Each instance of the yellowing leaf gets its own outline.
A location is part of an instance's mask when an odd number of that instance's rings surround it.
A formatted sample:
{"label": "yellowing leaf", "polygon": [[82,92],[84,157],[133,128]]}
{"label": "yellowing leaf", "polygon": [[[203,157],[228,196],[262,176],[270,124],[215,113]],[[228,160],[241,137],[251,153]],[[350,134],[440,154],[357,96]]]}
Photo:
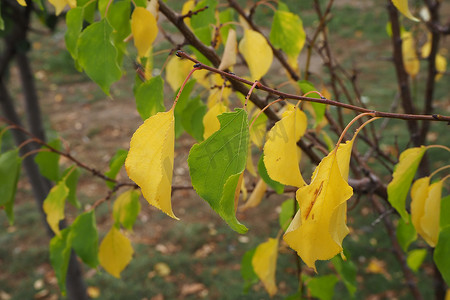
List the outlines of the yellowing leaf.
{"label": "yellowing leaf", "polygon": [[408,222],[408,214],[405,208],[407,195],[413,179],[420,162],[427,148],[424,146],[411,148],[402,152],[400,156],[399,161],[395,168],[392,181],[387,185],[388,200],[392,206],[396,209],[405,222]]}
{"label": "yellowing leaf", "polygon": [[[263,113],[258,116],[258,118],[254,121],[253,125],[250,130],[250,138],[253,143],[258,147],[260,148],[263,146],[263,142],[266,134],[267,120],[267,116]],[[256,116],[260,110],[258,109],[254,112],[253,116],[256,117]]]}
{"label": "yellowing leaf", "polygon": [[151,12],[146,9],[142,7],[136,7],[133,12],[131,19],[131,30],[133,35],[135,47],[137,48],[139,57],[145,57],[149,51],[153,42],[157,35],[158,29],[155,16]]}
{"label": "yellowing leaf", "polygon": [[140,211],[141,207],[139,201],[140,191],[133,189],[131,189],[121,194],[120,194],[114,202],[113,209],[113,216],[116,224],[122,224],[126,229],[131,230]]}
{"label": "yellowing leaf", "polygon": [[289,105],[283,115],[282,119],[276,123],[268,133],[266,142],[264,148],[264,162],[267,172],[271,179],[279,182],[283,184],[299,187],[303,186],[305,183],[299,169],[298,163],[300,159],[300,153],[297,149],[297,141],[302,137],[306,130],[307,124],[306,115],[300,110],[293,105]]}
{"label": "yellowing leaf", "polygon": [[177,56],[173,55],[167,64],[166,69],[166,80],[171,87],[174,92],[180,87],[187,76],[192,69],[193,63],[186,59],[181,59]]}
{"label": "yellowing leaf", "polygon": [[[189,0],[184,3],[182,8],[181,15],[185,15],[186,14],[190,11],[194,9],[195,5],[195,0]],[[191,25],[191,21],[190,18],[184,18],[183,20],[188,27],[192,29]]]}
{"label": "yellowing leaf", "polygon": [[22,6],[27,6],[26,1],[24,0],[17,0],[18,3]]}
{"label": "yellowing leaf", "polygon": [[437,54],[436,57],[435,66],[436,64],[436,69],[438,73],[435,77],[435,80],[438,81],[443,75],[443,73],[445,73],[447,65],[447,62],[445,57],[439,54]]}
{"label": "yellowing leaf", "polygon": [[54,6],[55,10],[55,14],[58,15],[60,14],[68,3],[67,0],[49,0],[50,3]]}
{"label": "yellowing leaf", "polygon": [[411,216],[412,222],[417,231],[431,247],[435,247],[437,243],[439,234],[440,210],[441,196],[443,181],[440,181],[430,185],[430,177],[424,177],[417,180],[413,185],[411,189],[411,196],[412,200],[411,205]]}
{"label": "yellowing leaf", "polygon": [[158,0],[152,0],[148,1],[146,9],[150,12],[151,12],[154,17],[155,17],[156,21],[158,21],[158,19],[159,5]]}
{"label": "yellowing leaf", "polygon": [[313,173],[310,185],[305,186],[298,189],[296,194],[296,198],[299,203],[300,209],[289,226],[284,236],[284,239],[292,249],[293,248],[307,265],[315,270],[315,261],[330,259],[342,251],[342,239],[348,232],[345,223],[345,213],[341,205],[347,201],[353,193],[352,189],[341,174],[340,168],[345,173],[344,166],[338,163],[339,158],[345,155],[350,147],[338,156],[336,151],[332,152],[322,160]]}
{"label": "yellowing leaf", "polygon": [[269,294],[271,296],[275,295],[277,291],[275,276],[276,267],[278,252],[278,239],[269,238],[268,241],[261,244],[257,247],[252,259],[252,265],[254,270],[258,277],[263,283],[266,290]]}
{"label": "yellowing leaf", "polygon": [[432,37],[431,33],[427,33],[427,42],[422,46],[420,51],[421,53],[421,57],[423,58],[427,58],[429,55],[431,51],[431,43]]}
{"label": "yellowing leaf", "polygon": [[203,136],[205,140],[220,128],[220,124],[218,119],[217,116],[227,111],[227,107],[221,102],[218,102],[206,113],[203,119],[204,131],[204,132]]}
{"label": "yellowing leaf", "polygon": [[171,189],[174,155],[174,113],[172,109],[167,112],[160,112],[147,119],[134,133],[130,143],[130,149],[125,163],[125,167],[128,175],[136,184],[140,186],[144,197],[150,204],[158,208],[171,217],[177,219],[172,210],[171,201]]}
{"label": "yellowing leaf", "polygon": [[224,70],[229,68],[233,66],[236,62],[236,53],[237,47],[236,32],[234,29],[230,29],[228,33],[226,44],[224,49],[224,53],[220,64],[218,68],[220,70]]}
{"label": "yellowing leaf", "polygon": [[244,33],[244,37],[239,44],[239,50],[243,56],[249,67],[252,80],[258,80],[267,73],[272,63],[273,58],[273,54],[271,49],[263,35],[255,31],[250,29],[246,29]]}
{"label": "yellowing leaf", "polygon": [[392,0],[392,2],[397,9],[405,16],[411,20],[418,22],[420,21],[419,19],[413,16],[409,9],[408,4],[408,0]]}
{"label": "yellowing leaf", "polygon": [[61,180],[58,184],[51,189],[43,204],[43,209],[46,214],[47,218],[47,222],[55,234],[60,237],[59,222],[64,219],[64,213],[65,201],[69,193],[69,190],[65,184],[65,180]]}
{"label": "yellowing leaf", "polygon": [[261,179],[259,179],[259,180],[253,191],[250,196],[246,203],[242,207],[242,211],[245,211],[246,209],[258,206],[262,200],[267,190],[267,184]]}
{"label": "yellowing leaf", "polygon": [[129,239],[121,233],[118,229],[113,226],[104,238],[101,243],[99,249],[99,257],[100,263],[105,270],[109,273],[115,277],[120,278],[120,274],[123,270],[129,263],[131,259],[134,252]]}
{"label": "yellowing leaf", "polygon": [[253,163],[252,157],[251,144],[249,144],[249,150],[246,164],[246,168],[248,172],[252,175],[256,177],[257,175],[257,171]]}
{"label": "yellowing leaf", "polygon": [[420,67],[420,63],[416,52],[414,39],[412,33],[410,32],[406,32],[406,31],[402,33],[402,47],[403,61],[405,69],[405,70],[411,77],[415,77],[419,71]]}

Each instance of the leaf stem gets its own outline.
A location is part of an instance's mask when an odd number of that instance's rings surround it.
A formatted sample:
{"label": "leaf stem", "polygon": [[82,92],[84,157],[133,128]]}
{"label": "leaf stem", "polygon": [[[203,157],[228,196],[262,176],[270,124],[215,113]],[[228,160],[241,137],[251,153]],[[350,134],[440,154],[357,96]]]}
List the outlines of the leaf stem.
{"label": "leaf stem", "polygon": [[448,151],[449,152],[450,152],[450,148],[443,145],[431,145],[427,146],[428,149],[433,148],[440,148]]}
{"label": "leaf stem", "polygon": [[249,99],[252,93],[255,88],[256,87],[260,85],[262,85],[258,82],[260,81],[255,80],[255,81],[251,87],[246,97],[245,98],[244,106],[244,110],[247,110],[248,99]]}
{"label": "leaf stem", "polygon": [[174,101],[173,105],[170,110],[173,110],[175,107],[182,92],[185,86],[192,75],[196,70],[198,70],[203,69],[200,67],[194,67],[189,73],[185,79],[179,90],[177,95]]}
{"label": "leaf stem", "polygon": [[439,168],[433,172],[429,175],[430,179],[432,177],[439,172],[446,169],[450,168],[450,165],[447,165],[442,167],[440,168]]}
{"label": "leaf stem", "polygon": [[[350,121],[341,134],[339,139],[336,145],[335,149],[337,149],[351,125],[359,119],[365,116],[370,116],[374,117],[374,114],[372,113],[364,113],[359,115],[358,115]],[[363,126],[367,123],[363,123],[357,130],[358,133],[360,129],[360,128],[365,127]]]}
{"label": "leaf stem", "polygon": [[257,113],[256,117],[254,118],[250,126],[249,127],[249,131],[250,131],[255,121],[267,108],[276,103],[279,102],[286,100],[287,99],[281,98],[278,99],[272,102],[267,105]]}

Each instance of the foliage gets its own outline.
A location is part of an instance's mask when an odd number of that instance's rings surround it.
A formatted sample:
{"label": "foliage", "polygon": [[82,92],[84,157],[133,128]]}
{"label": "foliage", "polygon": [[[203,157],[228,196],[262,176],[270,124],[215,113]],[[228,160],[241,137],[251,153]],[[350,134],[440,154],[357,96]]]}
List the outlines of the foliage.
{"label": "foliage", "polygon": [[[412,280],[426,258],[426,247],[434,248],[433,260],[448,285],[450,259],[448,255],[450,235],[449,223],[445,221],[449,197],[442,197],[447,175],[434,182],[430,179],[449,167],[444,166],[430,173],[423,160],[429,150],[450,152],[448,147],[441,145],[426,145],[427,122],[450,120],[448,116],[432,114],[430,98],[423,114],[416,114],[410,107],[412,100],[402,89],[405,84],[418,78],[420,70],[420,56],[429,58],[428,91],[445,75],[446,58],[438,52],[439,33],[433,32],[418,54],[416,32],[399,27],[397,11],[426,28],[427,19],[414,17],[406,0],[390,2],[391,15],[390,36],[403,42],[393,52],[405,113],[376,111],[365,107],[359,94],[357,104],[347,94],[347,102],[331,100],[327,88],[317,89],[327,79],[311,77],[309,66],[313,49],[327,64],[334,98],[347,91],[336,70],[327,41],[326,22],[331,6],[322,12],[317,1],[319,24],[311,37],[307,39],[301,15],[280,0],[277,7],[265,1],[256,3],[248,14],[233,0],[224,8],[218,0],[186,1],[178,15],[164,1],[93,1],[55,0],[49,2],[59,16],[69,4],[69,10],[64,13],[67,29],[65,36],[66,46],[78,69],[84,72],[109,96],[113,84],[119,80],[124,72],[123,58],[137,51],[135,93],[137,111],[144,121],[131,138],[129,151],[119,150],[109,163],[110,169],[103,174],[77,160],[67,151],[63,150],[59,139],[47,143],[27,132],[44,146],[34,158],[42,175],[55,182],[43,204],[48,224],[55,235],[50,242],[50,258],[62,295],[66,292],[66,277],[72,248],[81,260],[91,268],[101,267],[117,279],[132,260],[134,250],[130,238],[134,224],[141,209],[138,187],[146,201],[177,221],[170,198],[176,187],[172,183],[176,141],[185,130],[199,142],[191,147],[187,161],[193,190],[237,233],[245,234],[249,229],[238,221],[236,212],[254,208],[262,202],[269,187],[278,194],[295,192],[296,197],[281,204],[278,234],[248,251],[243,257],[241,271],[247,290],[260,279],[270,297],[278,293],[276,274],[279,254],[286,245],[295,251],[304,263],[320,276],[298,269],[299,291],[287,299],[308,295],[322,299],[332,299],[337,282],[341,280],[352,297],[357,289],[356,266],[344,254],[343,241],[350,231],[347,225],[347,202],[353,194],[367,193],[382,218],[389,218],[386,222],[388,233],[393,237],[391,216],[386,217],[388,205],[400,215],[397,227],[398,241],[392,239],[393,247],[412,294],[417,298],[420,292]],[[379,118],[407,119],[412,146],[402,151],[397,162],[377,144],[379,139],[371,123],[372,134],[364,126]],[[66,218],[66,200],[77,208],[81,207],[75,192],[81,168],[103,179],[111,190],[109,194],[78,215],[68,227],[60,229],[60,222]],[[0,204],[13,224],[13,206],[22,160],[33,152],[19,155],[20,146],[16,149],[0,153]],[[166,47],[172,53],[160,69],[153,68],[158,54],[155,49],[162,31],[169,42],[173,40],[162,29],[161,13],[186,39],[185,44]],[[393,165],[392,179],[386,188],[375,170],[354,147],[356,137],[363,129],[365,142],[377,155],[372,158]],[[111,214],[112,225],[99,245],[95,211],[104,202],[109,201],[124,187],[130,188],[116,197]],[[262,3],[272,9],[270,35],[266,35],[251,17]],[[287,92],[274,89],[270,77],[276,59],[287,73]],[[166,82],[177,95],[168,110],[164,103]],[[40,9],[47,5],[38,0],[18,1],[19,5]],[[316,265],[317,260],[330,260],[334,266],[323,273]],[[305,70],[297,63],[305,44],[308,52]],[[245,200],[249,181],[257,182],[246,204],[239,206],[239,202]],[[74,162],[73,166],[61,173],[60,156]],[[123,165],[132,182],[115,180]],[[353,111],[357,114],[346,126],[342,109]],[[0,29],[7,31],[12,18],[1,15]],[[304,180],[304,164],[315,168],[309,181]],[[359,125],[351,140],[346,135],[350,126],[358,121]],[[328,134],[331,130],[339,137],[335,146]],[[268,93],[267,101],[263,101],[256,89]],[[419,139],[415,137],[419,119],[422,123]],[[374,261],[371,271],[382,273]],[[387,200],[383,206],[373,197]],[[257,168],[253,165],[253,157],[259,158]],[[417,241],[419,235],[428,245]],[[326,57],[322,52],[321,47],[326,47]],[[353,80],[355,94],[359,90]],[[352,158],[360,165],[351,164]],[[414,181],[417,172],[421,178]],[[185,46],[185,51],[176,51]]]}

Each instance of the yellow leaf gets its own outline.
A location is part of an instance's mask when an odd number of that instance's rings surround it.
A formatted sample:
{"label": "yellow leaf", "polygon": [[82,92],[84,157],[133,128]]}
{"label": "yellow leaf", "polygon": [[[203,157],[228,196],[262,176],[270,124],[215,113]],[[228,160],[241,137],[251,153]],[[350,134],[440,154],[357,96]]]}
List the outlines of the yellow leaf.
{"label": "yellow leaf", "polygon": [[22,6],[27,6],[26,1],[24,0],[17,0],[18,3]]}
{"label": "yellow leaf", "polygon": [[151,46],[157,35],[158,29],[155,16],[151,12],[146,9],[142,7],[136,7],[133,12],[131,19],[131,29],[133,36],[134,44],[138,51],[138,57],[145,57],[151,48]]}
{"label": "yellow leaf", "polygon": [[264,163],[267,169],[268,174],[270,178],[283,184],[299,187],[306,185],[301,174],[298,163],[300,159],[300,153],[297,149],[297,141],[302,137],[306,130],[307,124],[306,115],[299,109],[292,105],[288,105],[283,115],[281,120],[277,122],[267,134],[267,140],[264,147]]}
{"label": "yellow leaf", "polygon": [[402,33],[402,45],[403,61],[405,69],[405,70],[411,77],[415,77],[419,71],[420,67],[420,63],[416,52],[414,39],[411,32],[406,32],[406,31]]}
{"label": "yellow leaf", "polygon": [[347,166],[338,162],[338,160],[346,156],[351,148],[350,144],[346,145],[338,156],[337,151],[333,151],[320,162],[313,173],[310,185],[302,187],[297,190],[296,197],[300,207],[285,234],[284,239],[291,248],[295,250],[305,263],[316,271],[315,264],[315,260],[326,260],[330,259],[342,251],[342,240],[349,231],[345,224],[345,211],[341,205],[347,201],[353,193],[352,189],[341,174],[341,169],[345,176]]}
{"label": "yellow leaf", "polygon": [[160,112],[147,119],[134,133],[130,143],[130,149],[125,163],[125,167],[128,175],[141,189],[144,197],[150,204],[158,208],[171,217],[177,219],[172,210],[171,201],[171,189],[174,155],[174,113],[172,109],[167,112]]}
{"label": "yellow leaf", "polygon": [[440,211],[441,195],[443,183],[443,180],[430,185],[430,177],[424,177],[415,181],[411,189],[411,216],[412,222],[417,231],[431,247],[435,247],[438,240],[439,231]]}
{"label": "yellow leaf", "polygon": [[246,165],[246,168],[249,173],[254,176],[257,177],[257,171],[254,166],[252,156],[251,145],[249,142],[249,148]]}
{"label": "yellow leaf", "polygon": [[121,233],[117,228],[113,226],[104,238],[101,243],[99,249],[99,260],[101,265],[105,270],[116,278],[120,278],[120,274],[124,268],[128,265],[132,258],[134,252],[130,242],[128,238]]}
{"label": "yellow leaf", "polygon": [[427,33],[427,42],[422,46],[420,51],[421,53],[421,57],[423,58],[427,58],[429,55],[431,51],[431,41],[432,37],[431,33]]}
{"label": "yellow leaf", "polygon": [[47,222],[55,234],[55,235],[60,236],[59,222],[64,219],[64,213],[65,201],[69,193],[69,190],[65,184],[65,180],[61,180],[57,185],[52,188],[43,203],[43,209],[46,215]]}
{"label": "yellow leaf", "polygon": [[392,2],[397,9],[405,16],[411,20],[418,22],[420,21],[418,18],[414,17],[409,9],[408,4],[408,0],[392,0]]}
{"label": "yellow leaf", "polygon": [[60,14],[68,3],[67,0],[49,0],[50,3],[54,6],[55,10],[55,14],[58,15]]}
{"label": "yellow leaf", "polygon": [[239,44],[239,50],[243,56],[250,70],[252,80],[258,80],[267,73],[272,63],[273,58],[273,54],[271,49],[263,35],[255,31],[250,29],[246,29],[244,33],[244,37]]}
{"label": "yellow leaf", "polygon": [[100,289],[97,287],[93,286],[89,286],[87,289],[87,293],[89,296],[89,297],[94,299],[99,297],[101,293],[100,294]]}
{"label": "yellow leaf", "polygon": [[228,69],[233,66],[236,62],[236,54],[237,46],[236,33],[234,29],[230,29],[228,33],[226,44],[224,49],[224,53],[220,64],[218,68],[219,70],[223,70]]}
{"label": "yellow leaf", "polygon": [[246,203],[242,207],[242,211],[244,211],[248,209],[248,208],[252,208],[258,206],[262,200],[267,190],[267,184],[261,179],[259,179],[259,180],[253,191],[250,196]]}
{"label": "yellow leaf", "polygon": [[171,87],[173,91],[177,91],[182,84],[189,73],[193,67],[193,63],[186,59],[181,59],[177,56],[173,55],[167,64],[166,69],[166,80]]}
{"label": "yellow leaf", "polygon": [[247,201],[248,193],[245,183],[245,177],[242,176],[242,179],[240,191],[242,192],[242,199],[243,201]]}
{"label": "yellow leaf", "polygon": [[220,129],[220,124],[218,119],[217,116],[227,111],[227,107],[221,102],[218,102],[212,107],[210,109],[205,115],[203,118],[204,132],[203,136],[205,140],[215,132]]}
{"label": "yellow leaf", "polygon": [[[185,15],[186,14],[190,11],[193,10],[196,4],[195,5],[195,0],[189,0],[184,3],[182,8],[181,15]],[[191,21],[190,18],[184,18],[183,20],[187,26],[191,29],[192,29],[190,22]]]}
{"label": "yellow leaf", "polygon": [[435,80],[438,81],[443,75],[443,73],[445,73],[447,65],[447,62],[445,57],[439,54],[437,54],[436,57],[435,66],[436,64],[436,69],[438,73],[435,77]]}
{"label": "yellow leaf", "polygon": [[276,267],[278,252],[278,239],[269,238],[268,241],[261,244],[257,247],[252,259],[252,265],[254,270],[258,277],[263,283],[266,290],[269,294],[271,296],[275,295],[277,291],[275,276]]}
{"label": "yellow leaf", "polygon": [[446,293],[445,300],[450,300],[450,289],[447,289]]}

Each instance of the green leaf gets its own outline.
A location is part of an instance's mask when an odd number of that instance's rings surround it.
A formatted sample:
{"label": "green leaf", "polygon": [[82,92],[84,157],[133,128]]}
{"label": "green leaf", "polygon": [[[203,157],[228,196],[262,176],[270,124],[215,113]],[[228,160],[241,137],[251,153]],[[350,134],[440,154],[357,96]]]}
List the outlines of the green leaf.
{"label": "green leaf", "polygon": [[83,8],[79,7],[71,9],[67,12],[66,16],[66,20],[67,30],[65,34],[65,39],[66,47],[70,54],[71,54],[72,58],[77,59],[77,44],[79,36],[82,30],[83,22]]}
{"label": "green leaf", "polygon": [[202,102],[200,97],[196,97],[189,100],[189,101],[182,113],[181,122],[185,130],[193,137],[198,141],[203,141],[203,135],[204,131],[203,118],[206,113],[207,108],[205,104]]}
{"label": "green leaf", "polygon": [[321,300],[332,300],[334,293],[334,288],[336,284],[339,280],[336,276],[331,274],[332,275],[319,276],[311,278],[307,283],[307,286],[312,296],[317,298]]}
{"label": "green leaf", "polygon": [[[60,155],[54,152],[49,152],[47,147],[42,146],[43,151],[39,152],[35,157],[35,161],[39,168],[41,174],[48,179],[55,182],[59,181],[60,177],[59,162]],[[48,142],[49,145],[57,150],[61,150],[61,142],[58,138]]]}
{"label": "green leaf", "polygon": [[442,229],[448,226],[450,226],[450,217],[449,219],[450,213],[450,195],[447,196],[441,199],[440,219],[440,228]]}
{"label": "green leaf", "polygon": [[275,193],[282,194],[284,191],[284,185],[276,181],[272,180],[269,176],[267,172],[267,170],[264,164],[264,155],[261,155],[261,156],[258,163],[258,172],[261,177],[264,181],[266,183],[272,188],[277,192]]}
{"label": "green leaf", "polygon": [[75,166],[72,166],[65,170],[62,176],[65,180],[66,185],[69,189],[69,193],[67,197],[68,202],[70,203],[77,208],[81,208],[81,204],[78,200],[76,195],[77,189],[78,180],[81,173],[80,169]]}
{"label": "green leaf", "polygon": [[88,0],[77,0],[77,7],[82,7],[84,8],[83,13],[84,13],[83,16],[85,20],[89,23],[93,23],[94,22],[94,18],[96,11],[96,1]]}
{"label": "green leaf", "polygon": [[355,265],[352,261],[348,259],[344,262],[339,254],[333,258],[331,260],[337,272],[340,276],[343,282],[352,298],[353,298],[356,291],[357,290],[356,285],[356,281],[357,269]]}
{"label": "green leaf", "polygon": [[[105,174],[108,178],[115,179],[118,173],[124,164],[128,153],[128,151],[123,149],[119,149],[116,153],[111,159],[109,165],[109,169]],[[107,181],[106,183],[109,188],[114,188],[115,184],[114,182]]]}
{"label": "green leaf", "polygon": [[387,185],[388,201],[394,207],[406,223],[408,220],[408,213],[406,210],[406,198],[409,190],[417,169],[424,154],[427,148],[424,146],[419,147],[410,148],[402,152],[400,156],[399,161],[395,167],[392,181]]}
{"label": "green leaf", "polygon": [[161,76],[156,76],[145,82],[139,85],[135,93],[136,103],[137,109],[143,121],[154,115],[158,112],[165,111],[163,90],[164,86],[164,81]]}
{"label": "green leaf", "polygon": [[396,231],[397,239],[400,245],[404,252],[407,252],[410,245],[413,242],[417,239],[417,233],[411,221],[411,220],[410,216],[407,224],[403,219],[399,220]]}
{"label": "green leaf", "polygon": [[124,1],[118,1],[113,3],[110,7],[107,14],[107,19],[110,24],[114,29],[112,35],[112,39],[114,44],[118,50],[117,61],[120,67],[122,65],[123,55],[127,53],[126,46],[127,48],[127,43],[123,40],[131,34],[131,27],[130,22],[131,8],[129,0]]}
{"label": "green leaf", "polygon": [[427,252],[427,250],[425,249],[416,249],[409,251],[407,257],[407,264],[412,271],[417,272],[419,268],[423,262],[426,256]]}
{"label": "green leaf", "polygon": [[109,90],[112,83],[120,79],[121,75],[121,70],[117,62],[117,50],[111,42],[111,34],[113,29],[105,18],[100,21],[92,24],[85,29],[81,34],[78,40],[78,61],[80,65],[85,71],[88,76],[101,87],[104,92],[109,96]]}
{"label": "green leaf", "polygon": [[208,202],[213,209],[229,224],[232,229],[240,233],[246,232],[247,228],[238,222],[235,216],[234,200],[234,196],[240,174],[244,171],[246,163],[249,139],[248,122],[248,117],[246,111],[242,109],[237,109],[233,112],[224,113],[218,116],[221,128],[200,144],[195,144],[191,149],[189,155],[188,162],[193,186],[199,195]]}
{"label": "green leaf", "polygon": [[303,27],[303,23],[299,16],[291,12],[281,10],[277,10],[274,16],[270,34],[269,38],[274,47],[282,49],[288,56],[296,58],[300,53],[304,45],[306,37]]}
{"label": "green leaf", "polygon": [[256,284],[259,280],[259,279],[253,268],[252,261],[256,248],[254,248],[244,253],[242,258],[241,265],[241,275],[244,280],[244,287],[243,289],[244,293],[248,293],[249,290],[252,285]]}
{"label": "green leaf", "polygon": [[140,211],[141,207],[139,200],[140,193],[138,190],[132,189],[125,192],[118,196],[114,203],[113,208],[113,216],[118,228],[120,223],[128,230],[132,230],[132,228]]}
{"label": "green leaf", "polygon": [[224,24],[227,23],[227,25],[222,26],[220,29],[220,34],[222,42],[224,43],[227,41],[228,33],[229,29],[233,28],[234,30],[235,26],[233,24],[229,24],[235,20],[234,15],[234,10],[230,8],[229,8],[219,12],[219,20],[220,24]]}
{"label": "green leaf", "polygon": [[[315,114],[315,125],[313,126],[317,126],[323,119],[326,111],[326,105],[321,103],[310,102],[314,110]],[[313,91],[317,91],[317,90],[311,82],[304,80],[300,80],[299,79],[298,84],[303,94]],[[320,97],[317,93],[313,93],[309,95],[307,97],[320,99]]]}
{"label": "green leaf", "polygon": [[107,8],[109,0],[98,0],[98,10],[102,18],[105,17],[106,8]]}
{"label": "green leaf", "polygon": [[12,225],[14,221],[13,209],[16,190],[21,168],[22,159],[19,156],[17,149],[0,154],[0,207],[3,206],[8,218],[10,225]]}
{"label": "green leaf", "polygon": [[71,247],[70,240],[68,237],[70,232],[70,228],[66,228],[61,231],[60,237],[56,235],[51,239],[49,248],[50,254],[50,262],[55,272],[59,287],[63,296],[65,296],[66,292],[66,276],[71,253]]}
{"label": "green leaf", "polygon": [[1,5],[0,7],[0,30],[4,30],[5,26],[4,25],[4,21],[1,14]]}
{"label": "green leaf", "polygon": [[447,226],[440,231],[438,242],[435,248],[433,257],[435,263],[446,283],[450,286],[450,254],[449,256],[450,250],[450,226]]}
{"label": "green leaf", "polygon": [[86,264],[93,268],[97,267],[99,263],[98,254],[98,235],[95,217],[95,213],[92,209],[92,211],[81,214],[77,217],[71,226],[70,234],[68,238],[72,246],[76,253],[81,259]]}
{"label": "green leaf", "polygon": [[294,211],[294,199],[291,198],[284,201],[281,206],[281,211],[279,217],[279,224],[283,231],[287,231],[286,230],[289,226],[289,225],[293,218],[295,212]]}
{"label": "green leaf", "polygon": [[[183,132],[182,120],[183,116],[183,112],[187,105],[188,104],[190,95],[196,83],[196,81],[194,80],[190,80],[185,86],[181,93],[174,111],[175,121],[175,137],[178,138]],[[177,95],[179,90],[179,88],[176,93]]]}
{"label": "green leaf", "polygon": [[193,11],[203,8],[208,5],[208,8],[191,17],[191,25],[193,29],[194,33],[204,44],[209,45],[211,44],[212,28],[211,24],[215,25],[216,23],[215,12],[217,4],[217,0],[202,0],[194,7]]}

